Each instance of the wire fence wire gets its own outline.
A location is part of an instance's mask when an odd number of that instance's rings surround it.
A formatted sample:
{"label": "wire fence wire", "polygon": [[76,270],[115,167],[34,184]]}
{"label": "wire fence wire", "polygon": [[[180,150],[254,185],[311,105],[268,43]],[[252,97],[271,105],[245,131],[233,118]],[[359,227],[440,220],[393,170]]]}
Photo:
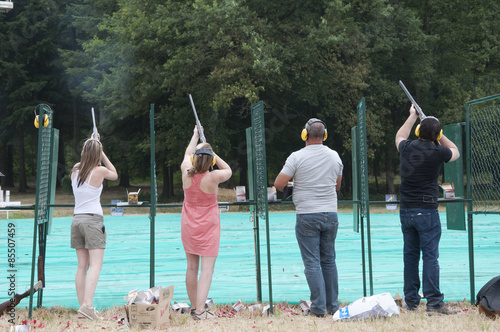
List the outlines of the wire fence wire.
{"label": "wire fence wire", "polygon": [[470,159],[471,171],[470,177],[471,185],[471,191],[473,202],[473,211],[476,213],[500,213],[500,98],[490,101],[473,105],[469,108],[470,130]]}

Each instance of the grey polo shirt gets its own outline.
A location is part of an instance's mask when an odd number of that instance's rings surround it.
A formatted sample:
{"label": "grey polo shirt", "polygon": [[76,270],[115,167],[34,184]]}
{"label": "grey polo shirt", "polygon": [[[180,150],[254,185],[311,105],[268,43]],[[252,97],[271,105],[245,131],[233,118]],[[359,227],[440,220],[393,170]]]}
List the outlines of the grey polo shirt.
{"label": "grey polo shirt", "polygon": [[337,212],[337,201],[336,184],[338,176],[342,175],[343,165],[341,160],[337,152],[321,144],[312,144],[294,152],[288,157],[284,166],[281,172],[292,177],[294,182],[293,197],[293,201],[296,207],[296,214],[327,212]]}

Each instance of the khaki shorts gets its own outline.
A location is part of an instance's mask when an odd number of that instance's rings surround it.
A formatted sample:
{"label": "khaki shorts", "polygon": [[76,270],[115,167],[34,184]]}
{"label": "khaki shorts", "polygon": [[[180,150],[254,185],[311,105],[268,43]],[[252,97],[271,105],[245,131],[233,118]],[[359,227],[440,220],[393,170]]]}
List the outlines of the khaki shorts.
{"label": "khaki shorts", "polygon": [[87,249],[105,249],[106,245],[106,237],[105,228],[103,222],[103,216],[86,214],[78,214],[74,216],[71,228],[71,248],[78,249],[84,248]]}

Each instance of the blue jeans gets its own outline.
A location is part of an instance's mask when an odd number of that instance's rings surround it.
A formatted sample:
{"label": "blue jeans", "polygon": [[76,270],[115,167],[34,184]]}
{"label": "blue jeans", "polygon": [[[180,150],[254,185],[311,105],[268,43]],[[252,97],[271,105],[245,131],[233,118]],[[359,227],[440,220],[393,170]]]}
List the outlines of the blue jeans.
{"label": "blue jeans", "polygon": [[422,276],[422,285],[424,298],[427,298],[427,308],[438,308],[444,306],[443,300],[444,296],[440,291],[439,286],[439,243],[441,235],[441,225],[439,215],[437,209],[400,208],[400,215],[401,225],[404,241],[404,288],[405,300],[409,308],[417,307],[421,298],[418,293],[420,286],[419,270],[420,252],[422,252],[423,267]]}
{"label": "blue jeans", "polygon": [[338,218],[337,213],[324,213],[297,214],[296,221],[296,236],[305,268],[304,272],[311,292],[311,311],[319,316],[327,313],[335,313],[338,309],[339,305],[338,300],[338,277],[335,259],[335,243],[338,227]]}

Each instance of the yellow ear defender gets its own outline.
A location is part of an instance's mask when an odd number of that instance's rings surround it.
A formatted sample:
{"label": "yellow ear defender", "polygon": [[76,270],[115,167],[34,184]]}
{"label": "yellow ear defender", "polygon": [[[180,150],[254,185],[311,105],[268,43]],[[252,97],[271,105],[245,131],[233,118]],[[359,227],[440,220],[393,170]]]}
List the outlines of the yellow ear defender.
{"label": "yellow ear defender", "polygon": [[213,167],[216,163],[216,159],[215,155],[214,155],[212,150],[201,148],[203,149],[197,149],[193,155],[191,155],[191,163],[194,164],[194,155],[203,154],[209,155],[212,156],[212,161],[211,166]]}
{"label": "yellow ear defender", "polygon": [[[43,122],[43,126],[46,127],[48,126],[49,122],[49,118],[47,114],[44,114],[43,117],[44,118]],[[39,117],[40,116],[36,115],[34,122],[35,127],[38,128],[39,128]]]}
{"label": "yellow ear defender", "polygon": [[307,141],[309,133],[308,132],[308,128],[314,123],[318,122],[322,123],[325,129],[324,130],[323,141],[325,141],[326,140],[328,135],[327,132],[326,124],[322,121],[316,118],[311,118],[306,124],[304,128],[301,133],[301,137],[303,141]]}
{"label": "yellow ear defender", "polygon": [[[418,124],[415,129],[415,134],[418,138],[420,135],[420,125],[422,124]],[[439,133],[437,138],[435,139],[438,141],[442,138],[443,134],[443,130],[441,129]],[[422,123],[425,119],[430,118],[437,120],[439,123],[439,120],[437,118],[430,116],[425,118],[420,122]]]}

